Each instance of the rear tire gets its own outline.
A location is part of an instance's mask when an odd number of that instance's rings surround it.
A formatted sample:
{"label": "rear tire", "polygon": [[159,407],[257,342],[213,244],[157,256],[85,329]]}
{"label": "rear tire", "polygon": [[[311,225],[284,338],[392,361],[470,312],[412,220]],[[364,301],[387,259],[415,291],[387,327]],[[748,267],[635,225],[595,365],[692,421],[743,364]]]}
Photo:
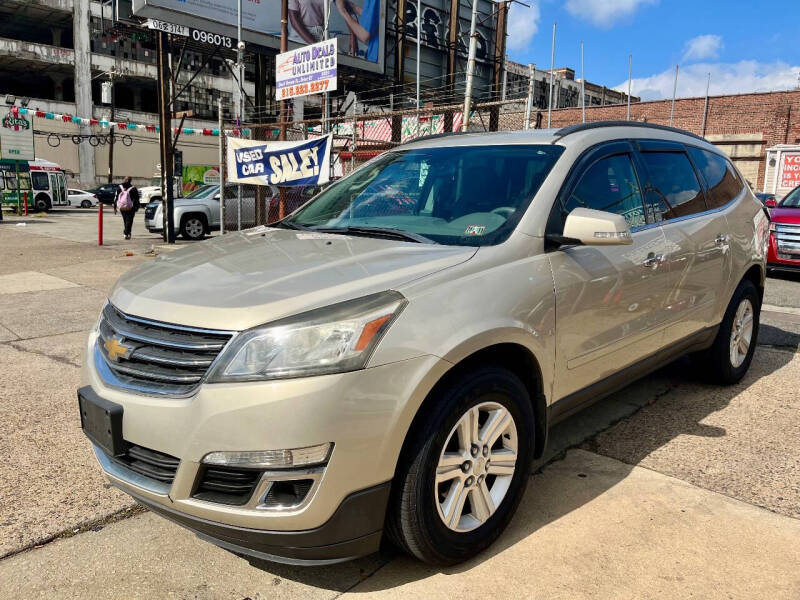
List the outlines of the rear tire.
{"label": "rear tire", "polygon": [[81,207],[84,208],[91,208],[92,204],[89,200],[83,200],[81,203]]}
{"label": "rear tire", "polygon": [[752,361],[757,342],[761,301],[756,287],[750,280],[743,280],[736,289],[727,308],[713,345],[700,360],[705,359],[702,369],[709,381],[724,385],[731,385],[739,382],[745,375]]}
{"label": "rear tire", "polygon": [[398,546],[424,562],[436,565],[452,565],[471,558],[491,545],[507,526],[524,494],[530,473],[534,444],[534,418],[528,391],[518,377],[503,368],[488,366],[465,374],[438,392],[412,430],[399,460],[387,516],[387,535]]}

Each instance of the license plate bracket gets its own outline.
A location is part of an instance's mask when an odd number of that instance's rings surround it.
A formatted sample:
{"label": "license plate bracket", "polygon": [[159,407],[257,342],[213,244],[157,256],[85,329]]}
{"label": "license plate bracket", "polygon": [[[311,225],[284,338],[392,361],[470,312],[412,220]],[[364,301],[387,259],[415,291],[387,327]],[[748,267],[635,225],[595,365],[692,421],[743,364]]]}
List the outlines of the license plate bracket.
{"label": "license plate bracket", "polygon": [[78,398],[82,429],[87,437],[111,456],[123,456],[126,451],[126,444],[122,435],[123,406],[99,397],[89,386],[78,389]]}

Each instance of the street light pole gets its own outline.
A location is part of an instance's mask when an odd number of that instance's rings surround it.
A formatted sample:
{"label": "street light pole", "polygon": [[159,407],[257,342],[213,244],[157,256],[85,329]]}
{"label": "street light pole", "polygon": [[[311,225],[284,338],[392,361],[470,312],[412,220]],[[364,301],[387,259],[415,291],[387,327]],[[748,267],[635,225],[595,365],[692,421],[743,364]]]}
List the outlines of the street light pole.
{"label": "street light pole", "polygon": [[478,0],[473,0],[470,31],[470,40],[466,78],[465,97],[461,131],[468,131],[471,108],[473,83],[476,58],[477,40],[476,33]]}
{"label": "street light pole", "polygon": [[[420,134],[420,80],[421,56],[420,52],[421,44],[421,37],[420,33],[421,27],[421,0],[417,0],[416,23],[416,109],[417,131],[417,138]],[[477,0],[473,1],[477,4]]]}
{"label": "street light pole", "polygon": [[548,130],[551,126],[551,121],[553,97],[554,77],[554,65],[556,42],[556,22],[553,25],[551,58],[551,65],[549,82],[550,82],[548,109],[548,120],[547,124]]}

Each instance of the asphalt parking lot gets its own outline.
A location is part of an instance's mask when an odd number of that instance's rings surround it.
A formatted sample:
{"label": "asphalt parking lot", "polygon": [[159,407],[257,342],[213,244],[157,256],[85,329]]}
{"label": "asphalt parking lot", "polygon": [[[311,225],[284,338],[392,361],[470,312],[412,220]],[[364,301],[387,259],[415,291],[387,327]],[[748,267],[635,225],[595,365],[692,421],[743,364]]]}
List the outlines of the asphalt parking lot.
{"label": "asphalt parking lot", "polygon": [[7,217],[0,225],[0,506],[0,598],[260,598],[476,598],[481,597],[580,598],[615,597],[800,598],[800,346],[800,277],[784,276],[768,279],[758,351],[745,381],[726,389],[693,380],[686,360],[668,366],[559,425],[553,433],[547,455],[536,467],[519,511],[508,530],[491,549],[468,563],[449,569],[433,569],[389,550],[360,560],[328,567],[301,568],[247,561],[195,538],[192,534],[141,509],[105,482],[80,429],[75,399],[83,343],[111,286],[120,274],[170,249],[144,229],[138,215],[132,241],[123,241],[121,218],[106,214],[106,246],[96,246],[96,211],[68,210],[31,218]]}

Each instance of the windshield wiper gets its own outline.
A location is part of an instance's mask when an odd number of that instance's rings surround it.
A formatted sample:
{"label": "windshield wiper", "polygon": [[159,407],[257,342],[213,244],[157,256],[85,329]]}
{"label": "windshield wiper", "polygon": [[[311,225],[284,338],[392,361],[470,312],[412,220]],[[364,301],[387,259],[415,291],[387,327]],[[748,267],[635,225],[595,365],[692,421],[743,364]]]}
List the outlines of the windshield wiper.
{"label": "windshield wiper", "polygon": [[282,227],[290,229],[305,231],[312,231],[312,229],[306,226],[298,224],[298,223],[286,220],[275,223],[275,226]]}
{"label": "windshield wiper", "polygon": [[419,243],[434,244],[438,244],[438,242],[419,234],[395,228],[363,226],[349,226],[345,227],[333,227],[331,228],[317,227],[313,230],[329,233],[337,233],[381,237],[379,238],[398,239]]}

